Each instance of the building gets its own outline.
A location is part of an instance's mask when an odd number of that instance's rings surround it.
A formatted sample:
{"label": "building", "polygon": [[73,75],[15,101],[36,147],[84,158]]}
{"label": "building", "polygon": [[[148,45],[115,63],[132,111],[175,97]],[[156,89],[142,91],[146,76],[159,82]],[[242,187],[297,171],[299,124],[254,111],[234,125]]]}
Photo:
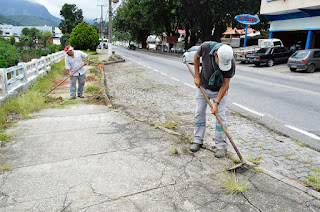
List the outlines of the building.
{"label": "building", "polygon": [[[232,46],[230,47],[240,47],[241,39],[242,37],[242,40],[245,36],[245,29],[238,29],[230,27],[227,27],[227,29],[223,34],[222,39],[221,37],[221,42],[227,44]],[[253,29],[249,27],[247,33],[248,38],[262,38],[260,32]]]}
{"label": "building", "polygon": [[303,45],[306,49],[315,48],[320,48],[320,0],[261,0],[261,8],[260,13],[270,21],[270,38],[277,38],[281,39],[286,47],[289,47],[301,41]]}
{"label": "building", "polygon": [[16,26],[3,24],[1,25],[0,26],[0,31],[2,31],[2,36],[7,39],[8,39],[12,36],[14,36],[17,42],[19,41],[19,37],[21,36],[23,28],[29,28],[29,29],[34,27],[35,28],[39,30],[45,32],[43,31],[48,31],[52,32],[52,27],[50,26]]}

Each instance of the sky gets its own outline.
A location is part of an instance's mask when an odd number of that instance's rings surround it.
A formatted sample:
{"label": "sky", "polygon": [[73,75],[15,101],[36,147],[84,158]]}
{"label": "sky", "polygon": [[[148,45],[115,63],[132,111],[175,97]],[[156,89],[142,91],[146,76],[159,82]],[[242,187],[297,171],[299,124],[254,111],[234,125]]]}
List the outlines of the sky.
{"label": "sky", "polygon": [[[55,1],[49,0],[28,0],[30,1],[39,3],[45,6],[52,15],[61,18],[60,13],[60,11],[62,7],[65,3],[72,4],[76,4],[76,6],[80,9],[82,9],[84,18],[93,20],[93,19],[102,17],[101,16],[101,7],[96,6],[99,5],[108,5],[109,0],[53,0]],[[107,16],[108,6],[107,6],[103,8],[103,14],[104,12],[103,18],[105,19]],[[120,3],[116,4],[119,5]]]}

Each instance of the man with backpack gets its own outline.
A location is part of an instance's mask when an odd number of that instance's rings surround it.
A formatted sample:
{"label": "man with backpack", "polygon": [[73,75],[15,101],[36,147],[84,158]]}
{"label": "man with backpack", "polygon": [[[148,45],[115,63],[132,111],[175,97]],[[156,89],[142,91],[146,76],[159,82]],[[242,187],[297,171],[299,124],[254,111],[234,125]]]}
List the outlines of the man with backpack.
{"label": "man with backpack", "polygon": [[[235,75],[235,60],[233,56],[233,51],[231,47],[227,45],[211,41],[212,42],[204,42],[197,51],[194,57],[195,77],[194,82],[198,88],[202,86],[209,99],[213,99],[213,107],[211,110],[212,114],[217,113],[220,117],[223,124],[227,127],[225,112],[228,91],[230,80]],[[193,143],[190,148],[190,151],[197,152],[201,147],[203,143],[206,125],[206,114],[207,102],[200,89],[197,90],[196,99],[197,106],[194,121],[195,128],[194,129],[194,136]],[[217,150],[216,151],[215,156],[219,158],[224,157],[227,151],[227,145],[226,141],[227,137],[218,121],[216,121],[215,142]],[[200,61],[200,57],[202,57],[202,68],[200,73],[199,71]]]}

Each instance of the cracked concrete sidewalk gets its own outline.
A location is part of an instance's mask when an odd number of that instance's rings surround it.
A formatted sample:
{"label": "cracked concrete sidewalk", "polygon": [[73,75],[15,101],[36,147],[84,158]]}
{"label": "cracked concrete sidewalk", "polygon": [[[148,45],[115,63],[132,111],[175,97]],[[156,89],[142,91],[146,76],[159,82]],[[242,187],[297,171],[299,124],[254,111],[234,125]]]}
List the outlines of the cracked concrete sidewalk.
{"label": "cracked concrete sidewalk", "polygon": [[12,170],[0,174],[0,211],[320,211],[320,201],[306,193],[265,174],[251,171],[237,177],[242,179],[247,178],[249,182],[249,189],[243,193],[235,195],[227,194],[220,186],[221,171],[231,162],[227,159],[216,159],[210,151],[202,151],[196,156],[179,148],[179,154],[173,154],[170,150],[171,144],[176,141],[177,137],[143,123],[130,118],[121,112],[102,105],[75,105],[67,109],[51,109],[43,110],[35,114],[33,119],[21,121],[14,130],[19,135],[2,150],[1,154],[13,164]]}

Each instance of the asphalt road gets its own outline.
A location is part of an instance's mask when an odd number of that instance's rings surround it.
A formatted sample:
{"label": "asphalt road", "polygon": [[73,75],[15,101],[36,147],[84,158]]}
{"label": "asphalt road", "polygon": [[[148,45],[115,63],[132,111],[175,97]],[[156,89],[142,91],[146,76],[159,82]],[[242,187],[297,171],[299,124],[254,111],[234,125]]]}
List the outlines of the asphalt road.
{"label": "asphalt road", "polygon": [[[320,151],[320,83],[312,82],[302,79],[293,79],[289,77],[285,77],[270,73],[263,73],[256,71],[247,71],[244,65],[236,67],[236,75],[231,79],[228,101],[228,108],[257,121],[276,131],[283,133],[308,144],[314,149]],[[130,51],[121,47],[112,47],[117,54],[123,55],[121,56],[149,69],[152,74],[161,74],[186,86],[196,89],[192,77],[187,69],[186,65],[182,63],[181,58],[170,56],[140,51]],[[275,72],[277,67],[274,66]]]}

